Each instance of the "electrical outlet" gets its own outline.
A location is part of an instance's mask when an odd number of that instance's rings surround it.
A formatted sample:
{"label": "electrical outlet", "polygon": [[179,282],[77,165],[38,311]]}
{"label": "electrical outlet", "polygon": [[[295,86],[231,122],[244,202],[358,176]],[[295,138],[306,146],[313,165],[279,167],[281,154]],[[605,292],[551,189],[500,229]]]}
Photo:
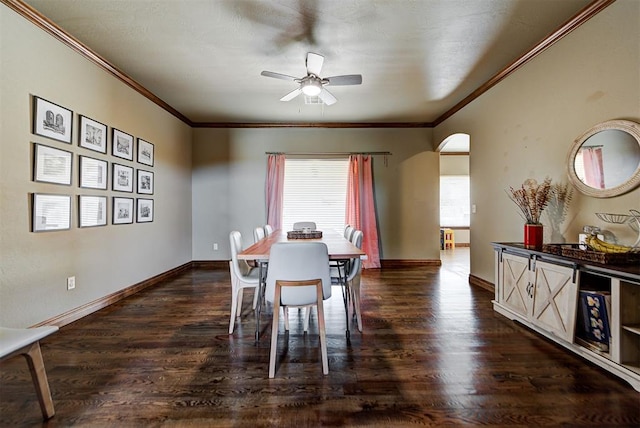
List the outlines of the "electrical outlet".
{"label": "electrical outlet", "polygon": [[67,290],[71,290],[75,288],[76,285],[75,276],[73,276],[67,278]]}
{"label": "electrical outlet", "polygon": [[213,250],[216,251],[218,250],[218,243],[214,243],[213,246]]}

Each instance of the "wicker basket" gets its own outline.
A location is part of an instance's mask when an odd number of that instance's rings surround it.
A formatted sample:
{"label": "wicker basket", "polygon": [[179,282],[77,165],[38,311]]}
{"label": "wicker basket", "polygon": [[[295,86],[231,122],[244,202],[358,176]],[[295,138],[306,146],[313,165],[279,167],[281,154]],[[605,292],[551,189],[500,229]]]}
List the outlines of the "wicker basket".
{"label": "wicker basket", "polygon": [[628,264],[640,263],[640,252],[614,253],[610,253],[588,250],[583,250],[578,248],[562,247],[562,256],[568,257],[576,259],[605,264],[621,265]]}
{"label": "wicker basket", "polygon": [[544,244],[542,248],[542,252],[555,255],[562,255],[562,251],[563,247],[568,246],[579,245],[577,244]]}
{"label": "wicker basket", "polygon": [[288,231],[287,234],[287,238],[290,239],[319,239],[323,237],[322,231],[309,231],[295,230],[293,231]]}

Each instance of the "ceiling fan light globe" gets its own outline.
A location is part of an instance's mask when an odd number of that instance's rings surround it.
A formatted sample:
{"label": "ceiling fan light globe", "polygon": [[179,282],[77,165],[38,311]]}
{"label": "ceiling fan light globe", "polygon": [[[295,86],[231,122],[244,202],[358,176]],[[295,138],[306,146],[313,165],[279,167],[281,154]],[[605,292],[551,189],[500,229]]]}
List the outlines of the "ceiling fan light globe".
{"label": "ceiling fan light globe", "polygon": [[322,85],[317,82],[313,81],[306,81],[308,82],[304,82],[301,89],[304,94],[308,96],[318,96],[322,90],[321,86]]}

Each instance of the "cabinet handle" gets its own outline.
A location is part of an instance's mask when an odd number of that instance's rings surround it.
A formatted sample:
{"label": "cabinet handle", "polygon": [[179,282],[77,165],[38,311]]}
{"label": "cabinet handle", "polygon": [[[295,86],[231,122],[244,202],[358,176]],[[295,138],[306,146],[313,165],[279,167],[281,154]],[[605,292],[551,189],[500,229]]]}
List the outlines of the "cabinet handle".
{"label": "cabinet handle", "polygon": [[526,288],[527,293],[530,298],[533,298],[533,284],[530,282],[528,282],[528,284]]}

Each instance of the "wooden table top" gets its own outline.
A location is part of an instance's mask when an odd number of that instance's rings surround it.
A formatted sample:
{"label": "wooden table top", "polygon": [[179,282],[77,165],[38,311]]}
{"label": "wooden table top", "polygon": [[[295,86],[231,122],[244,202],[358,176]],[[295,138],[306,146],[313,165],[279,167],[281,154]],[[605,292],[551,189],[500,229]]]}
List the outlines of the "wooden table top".
{"label": "wooden table top", "polygon": [[332,230],[324,231],[322,238],[316,239],[288,239],[286,231],[277,230],[270,235],[262,239],[244,250],[238,254],[238,259],[253,260],[265,260],[269,258],[270,249],[273,244],[279,242],[322,242],[326,244],[328,248],[329,258],[334,260],[361,257],[365,255],[364,251],[358,248],[340,234]]}

